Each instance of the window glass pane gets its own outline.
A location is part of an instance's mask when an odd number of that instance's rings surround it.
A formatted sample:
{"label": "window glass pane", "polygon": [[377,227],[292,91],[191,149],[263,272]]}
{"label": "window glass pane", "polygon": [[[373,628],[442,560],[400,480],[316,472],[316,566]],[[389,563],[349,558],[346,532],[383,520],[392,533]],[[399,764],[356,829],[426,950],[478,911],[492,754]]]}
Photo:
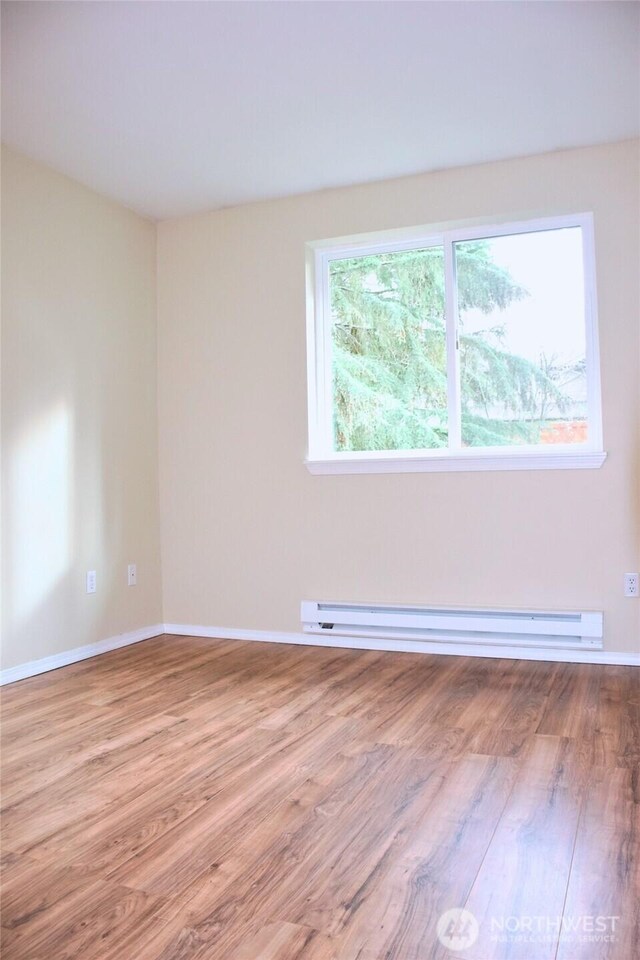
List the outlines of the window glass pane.
{"label": "window glass pane", "polygon": [[463,446],[538,445],[585,442],[587,438],[587,396],[584,287],[581,228],[577,227],[455,243],[458,294],[462,428]]}
{"label": "window glass pane", "polygon": [[369,256],[329,261],[329,281],[332,324],[333,382],[333,412],[335,447],[338,451],[404,450],[446,447],[448,443],[444,274],[443,247],[384,253]]}

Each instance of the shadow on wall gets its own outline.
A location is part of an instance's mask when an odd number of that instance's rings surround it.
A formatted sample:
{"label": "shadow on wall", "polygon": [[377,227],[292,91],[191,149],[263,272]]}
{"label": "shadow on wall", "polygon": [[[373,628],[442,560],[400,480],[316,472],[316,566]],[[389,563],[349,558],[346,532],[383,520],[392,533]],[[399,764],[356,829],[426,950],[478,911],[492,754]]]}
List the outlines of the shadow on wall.
{"label": "shadow on wall", "polygon": [[64,648],[73,625],[67,622],[63,630],[60,614],[69,597],[78,591],[77,572],[74,568],[77,558],[76,503],[75,478],[76,474],[75,421],[72,407],[66,399],[53,402],[46,411],[31,416],[24,424],[21,431],[2,453],[7,462],[7,487],[5,491],[5,580],[3,621],[2,668],[51,653],[50,644],[53,635],[60,649]]}
{"label": "shadow on wall", "polygon": [[[112,439],[106,431],[103,398],[91,395],[91,388],[85,390],[85,407],[77,407],[73,396],[51,400],[40,398],[39,410],[26,415],[18,433],[5,442],[6,486],[4,497],[4,565],[5,579],[1,663],[3,669],[104,638],[108,632],[108,610],[116,608],[121,584],[108,561],[110,555],[121,556],[125,532],[123,514],[127,479],[109,463],[114,455]],[[85,597],[85,566],[98,570],[98,596]],[[107,526],[105,516],[113,518]],[[113,633],[121,629],[117,622]]]}
{"label": "shadow on wall", "polygon": [[72,416],[66,404],[61,402],[29,424],[10,455],[11,459],[8,495],[9,503],[9,553],[10,601],[9,615],[12,626],[18,630],[55,587],[71,565],[74,535],[72,506],[73,490],[72,438],[73,434]]}

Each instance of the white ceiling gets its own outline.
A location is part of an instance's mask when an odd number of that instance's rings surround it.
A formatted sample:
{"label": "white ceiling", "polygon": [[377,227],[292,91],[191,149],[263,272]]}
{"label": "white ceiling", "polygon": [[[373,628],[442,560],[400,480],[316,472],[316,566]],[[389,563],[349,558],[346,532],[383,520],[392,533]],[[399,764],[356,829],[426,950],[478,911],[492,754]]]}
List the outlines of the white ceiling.
{"label": "white ceiling", "polygon": [[466,164],[630,137],[639,134],[639,3],[627,2],[351,2],[21,2],[2,3],[3,139],[11,145],[144,214],[158,219],[264,198]]}

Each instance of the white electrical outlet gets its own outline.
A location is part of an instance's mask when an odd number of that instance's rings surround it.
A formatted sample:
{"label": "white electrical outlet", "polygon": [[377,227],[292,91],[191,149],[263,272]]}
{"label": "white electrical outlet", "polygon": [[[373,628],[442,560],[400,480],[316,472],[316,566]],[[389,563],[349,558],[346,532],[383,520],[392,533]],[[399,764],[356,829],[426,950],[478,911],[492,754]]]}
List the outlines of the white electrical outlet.
{"label": "white electrical outlet", "polygon": [[640,586],[639,585],[639,575],[638,571],[633,573],[626,573],[624,576],[624,593],[625,597],[637,598],[639,595]]}
{"label": "white electrical outlet", "polygon": [[96,571],[92,570],[86,572],[86,593],[89,594],[95,593],[97,584],[96,579]]}
{"label": "white electrical outlet", "polygon": [[130,563],[128,566],[128,586],[135,586],[137,582],[137,569],[135,563]]}

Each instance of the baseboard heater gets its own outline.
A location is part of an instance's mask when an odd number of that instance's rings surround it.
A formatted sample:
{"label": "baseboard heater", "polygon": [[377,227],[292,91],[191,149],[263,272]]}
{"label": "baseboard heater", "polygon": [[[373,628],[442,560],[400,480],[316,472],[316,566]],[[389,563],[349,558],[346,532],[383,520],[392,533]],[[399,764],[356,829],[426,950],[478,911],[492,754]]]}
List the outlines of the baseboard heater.
{"label": "baseboard heater", "polygon": [[302,601],[301,617],[305,633],[353,637],[530,647],[574,649],[602,649],[603,617],[602,612],[552,612],[496,609],[439,607],[404,605]]}

